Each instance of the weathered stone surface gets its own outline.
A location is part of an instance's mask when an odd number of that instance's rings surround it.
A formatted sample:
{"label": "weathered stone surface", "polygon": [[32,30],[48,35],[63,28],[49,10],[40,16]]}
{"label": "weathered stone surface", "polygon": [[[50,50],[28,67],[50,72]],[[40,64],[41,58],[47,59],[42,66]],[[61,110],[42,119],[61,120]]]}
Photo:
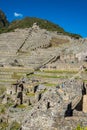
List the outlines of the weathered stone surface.
{"label": "weathered stone surface", "polygon": [[[49,88],[43,95],[39,102],[37,103],[36,104],[31,111],[25,118],[23,122],[22,128],[23,130],[32,129],[39,129],[46,130],[44,129],[52,130],[50,129],[65,130],[69,129],[71,130],[76,126],[75,124],[77,120],[78,119],[72,119],[75,117],[71,117],[70,120],[65,120],[70,118],[66,117],[68,118],[64,118],[65,116],[66,111],[68,110],[67,108],[70,102],[71,103],[72,103],[74,98],[77,96],[81,95],[82,97],[82,81],[78,81],[74,80],[72,81],[66,81],[64,84],[63,88],[59,88],[61,89],[54,87],[56,88]],[[84,116],[84,113],[77,113],[79,112],[78,110],[76,115],[72,108],[71,106],[71,108],[74,114],[74,116]],[[81,123],[81,121],[78,121],[78,123]],[[72,115],[68,115],[66,116],[70,116]],[[78,101],[77,104],[78,106]],[[71,92],[72,90],[72,94]]]}

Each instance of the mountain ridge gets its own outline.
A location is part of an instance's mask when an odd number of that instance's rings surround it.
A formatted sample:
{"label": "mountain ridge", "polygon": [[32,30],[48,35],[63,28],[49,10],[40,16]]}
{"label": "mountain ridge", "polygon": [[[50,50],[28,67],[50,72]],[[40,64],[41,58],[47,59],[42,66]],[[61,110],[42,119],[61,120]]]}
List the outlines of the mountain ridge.
{"label": "mountain ridge", "polygon": [[6,16],[2,10],[0,10],[0,28],[6,27],[10,24],[9,23],[7,19]]}
{"label": "mountain ridge", "polygon": [[42,19],[34,17],[26,17],[20,20],[15,20],[10,23],[6,18],[6,16],[3,12],[3,11],[0,10],[0,26],[1,24],[0,28],[1,26],[0,33],[2,33],[11,32],[18,28],[23,28],[21,29],[25,28],[29,28],[33,26],[32,25],[35,23],[37,23],[41,29],[46,29],[48,31],[57,31],[58,34],[68,35],[68,36],[79,39],[79,38],[83,37],[81,35],[77,34],[70,33],[65,31],[63,28],[58,25],[51,22],[47,20]]}

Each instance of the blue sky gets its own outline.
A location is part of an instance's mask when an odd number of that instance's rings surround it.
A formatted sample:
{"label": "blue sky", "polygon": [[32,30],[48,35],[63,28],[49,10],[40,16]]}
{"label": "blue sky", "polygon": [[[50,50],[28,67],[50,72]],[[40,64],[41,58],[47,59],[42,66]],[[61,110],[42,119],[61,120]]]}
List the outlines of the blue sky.
{"label": "blue sky", "polygon": [[79,34],[83,36],[83,37],[87,37],[87,0],[0,0],[0,9],[2,9],[5,13],[9,21],[15,20],[16,19],[20,19],[26,17],[26,16],[35,17],[46,19],[50,21],[59,25],[65,29],[66,31]]}

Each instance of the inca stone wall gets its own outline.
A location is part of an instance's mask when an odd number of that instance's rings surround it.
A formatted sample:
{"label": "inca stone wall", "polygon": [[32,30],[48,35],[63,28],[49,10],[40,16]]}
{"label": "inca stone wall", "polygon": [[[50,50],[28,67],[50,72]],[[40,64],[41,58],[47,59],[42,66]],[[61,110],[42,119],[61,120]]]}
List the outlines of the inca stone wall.
{"label": "inca stone wall", "polygon": [[86,113],[87,113],[87,95],[84,95],[83,98],[83,112]]}

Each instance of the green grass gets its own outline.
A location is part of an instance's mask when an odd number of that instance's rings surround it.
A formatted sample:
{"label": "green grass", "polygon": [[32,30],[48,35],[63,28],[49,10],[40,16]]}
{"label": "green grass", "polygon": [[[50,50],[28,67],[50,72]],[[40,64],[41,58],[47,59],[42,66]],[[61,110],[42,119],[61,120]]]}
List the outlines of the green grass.
{"label": "green grass", "polygon": [[11,126],[10,130],[20,130],[18,129],[22,126],[17,122],[13,122],[13,124]]}
{"label": "green grass", "polygon": [[4,114],[6,110],[6,109],[5,105],[1,104],[0,105],[0,114]]}
{"label": "green grass", "polygon": [[0,123],[0,130],[6,130],[7,126],[8,128],[8,123],[4,122]]}
{"label": "green grass", "polygon": [[35,96],[35,93],[31,92],[26,94],[28,95],[26,96],[31,96],[29,97]]}
{"label": "green grass", "polygon": [[[18,129],[22,126],[17,122],[13,122],[11,125],[9,130],[20,130]],[[7,130],[10,124],[6,123],[7,122],[3,122],[1,123],[0,124],[0,130]]]}
{"label": "green grass", "polygon": [[20,105],[18,105],[17,108],[21,108],[22,109],[28,107],[26,105],[22,104]]}
{"label": "green grass", "polygon": [[24,18],[21,20],[17,20],[13,21],[8,25],[10,26],[3,27],[0,29],[0,33],[4,33],[13,31],[17,28],[23,28],[21,29],[25,28],[29,28],[32,27],[33,24],[36,23],[38,24],[40,28],[45,29],[49,31],[57,31],[57,33],[70,36],[71,37],[75,37],[73,38],[79,39],[81,36],[77,34],[74,34],[67,32],[61,27],[60,26],[53,23],[47,20],[39,19],[41,18],[31,17],[28,17]]}
{"label": "green grass", "polygon": [[76,127],[77,128],[73,130],[87,130],[87,127],[82,127],[79,125]]}
{"label": "green grass", "polygon": [[17,72],[14,72],[12,76],[13,79],[20,79],[21,77],[21,75],[17,75]]}
{"label": "green grass", "polygon": [[47,70],[44,70],[45,73],[55,73],[64,74],[62,73],[71,74],[75,74],[79,72],[77,71],[70,70],[72,71],[68,70],[49,70],[51,71]]}
{"label": "green grass", "polygon": [[28,68],[20,67],[12,67],[4,68],[0,67],[0,72],[29,72],[27,71],[31,72],[32,70]]}
{"label": "green grass", "polygon": [[64,78],[68,78],[67,74],[66,76],[59,76],[55,75],[55,76],[44,75],[36,74],[31,75],[33,76],[28,76],[28,78],[31,77],[35,77],[48,78],[58,78],[63,79]]}
{"label": "green grass", "polygon": [[1,86],[0,89],[0,95],[2,95],[6,90],[7,89],[3,86]]}
{"label": "green grass", "polygon": [[46,92],[48,90],[46,89],[41,91],[40,90],[39,94],[42,94]]}
{"label": "green grass", "polygon": [[45,83],[47,84],[43,84],[49,87],[52,87],[57,85],[58,84],[50,83]]}
{"label": "green grass", "polygon": [[87,80],[84,80],[85,83],[87,83]]}

